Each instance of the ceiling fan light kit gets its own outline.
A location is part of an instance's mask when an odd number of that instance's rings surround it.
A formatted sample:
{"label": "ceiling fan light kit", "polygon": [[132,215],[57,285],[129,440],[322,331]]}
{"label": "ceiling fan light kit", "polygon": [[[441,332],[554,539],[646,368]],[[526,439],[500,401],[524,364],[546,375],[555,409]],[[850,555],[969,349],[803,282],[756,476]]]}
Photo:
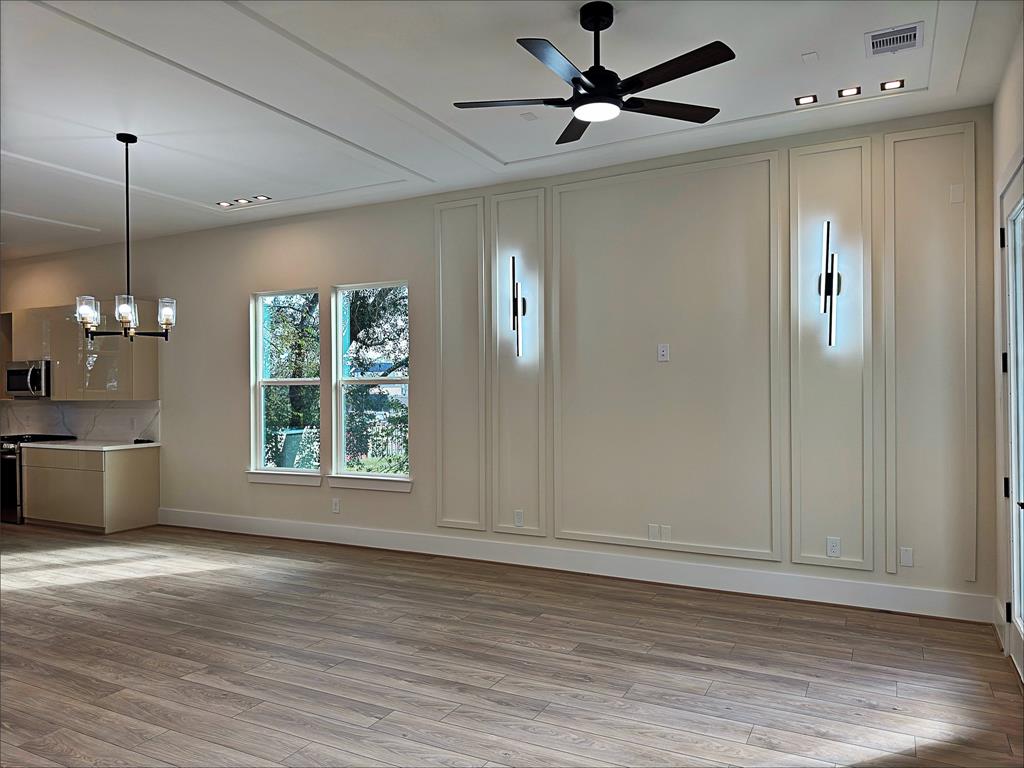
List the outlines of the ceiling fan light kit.
{"label": "ceiling fan light kit", "polygon": [[548,40],[539,38],[520,38],[516,42],[573,88],[572,97],[456,102],[453,106],[462,109],[536,105],[572,109],[573,117],[555,143],[562,144],[580,140],[590,123],[612,120],[624,111],[645,114],[696,123],[706,123],[720,112],[717,108],[644,98],[636,98],[634,94],[734,59],[736,54],[723,42],[715,41],[627,78],[621,79],[617,73],[601,65],[600,32],[612,26],[614,10],[611,4],[602,0],[593,0],[580,8],[580,26],[594,35],[594,65],[582,72]]}
{"label": "ceiling fan light kit", "polygon": [[119,294],[114,297],[115,317],[121,325],[121,331],[104,331],[98,330],[101,319],[100,303],[93,296],[85,295],[76,297],[76,319],[82,326],[86,336],[90,341],[98,336],[123,336],[133,342],[136,336],[159,337],[169,341],[169,330],[176,324],[176,300],[172,298],[162,298],[157,301],[157,322],[162,331],[139,331],[138,307],[131,291],[130,230],[130,209],[129,146],[138,142],[137,136],[129,133],[117,133],[115,139],[125,145],[125,235],[126,287],[125,294]]}

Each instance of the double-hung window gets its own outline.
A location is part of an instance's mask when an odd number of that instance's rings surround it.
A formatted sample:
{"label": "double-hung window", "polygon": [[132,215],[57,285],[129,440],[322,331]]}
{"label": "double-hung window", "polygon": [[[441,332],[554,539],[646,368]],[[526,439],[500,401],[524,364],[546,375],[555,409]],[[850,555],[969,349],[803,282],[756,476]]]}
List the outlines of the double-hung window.
{"label": "double-hung window", "polygon": [[320,473],[320,328],[319,295],[315,290],[256,295],[252,301],[254,338],[252,402],[253,427],[252,470]]}
{"label": "double-hung window", "polygon": [[335,330],[335,388],[337,423],[335,446],[335,473],[339,475],[357,475],[365,477],[408,478],[410,473],[409,456],[409,336],[408,289],[407,283],[376,283],[372,284],[337,287],[335,297],[335,314],[337,326]]}

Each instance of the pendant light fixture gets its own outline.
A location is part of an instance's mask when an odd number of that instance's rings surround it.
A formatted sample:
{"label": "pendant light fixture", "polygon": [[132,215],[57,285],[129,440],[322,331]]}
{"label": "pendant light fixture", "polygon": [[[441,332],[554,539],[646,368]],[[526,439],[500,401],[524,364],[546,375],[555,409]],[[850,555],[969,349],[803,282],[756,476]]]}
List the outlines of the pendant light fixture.
{"label": "pendant light fixture", "polygon": [[160,337],[169,341],[169,331],[176,323],[176,301],[172,298],[159,298],[157,305],[157,322],[162,331],[138,331],[138,308],[131,291],[130,232],[130,219],[129,146],[138,142],[137,136],[129,133],[117,133],[115,139],[124,144],[125,160],[125,239],[126,281],[125,294],[116,295],[114,299],[115,316],[121,325],[121,331],[101,331],[97,329],[101,321],[100,303],[92,296],[77,296],[76,301],[76,318],[83,327],[86,335],[90,340],[97,336],[124,336],[133,342],[136,336]]}

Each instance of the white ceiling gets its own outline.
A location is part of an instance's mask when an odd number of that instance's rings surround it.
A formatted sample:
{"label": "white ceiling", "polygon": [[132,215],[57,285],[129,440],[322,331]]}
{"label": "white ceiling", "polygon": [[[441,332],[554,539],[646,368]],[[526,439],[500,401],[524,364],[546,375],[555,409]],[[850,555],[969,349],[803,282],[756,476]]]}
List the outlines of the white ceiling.
{"label": "white ceiling", "polygon": [[[926,0],[771,2],[664,2],[617,0],[615,24],[602,35],[602,63],[624,77],[718,38],[736,50],[735,61],[650,90],[648,96],[720,107],[722,113],[703,127],[633,113],[591,128],[580,142],[558,147],[553,143],[570,116],[566,110],[543,108],[456,111],[453,100],[568,96],[568,87],[515,43],[517,37],[547,37],[582,69],[590,65],[592,38],[578,26],[578,1],[308,2],[301,0],[16,1],[3,1],[0,87],[0,254],[7,259],[121,241],[123,234],[123,148],[112,139],[116,131],[136,132],[141,140],[132,150],[133,236],[139,239],[606,165],[713,146],[991,102],[1021,17],[1020,1]],[[864,32],[923,20],[923,47],[870,60],[864,53]],[[217,200],[268,194],[274,201],[249,208],[217,209]],[[877,85],[889,78],[906,78],[906,91],[881,96]],[[861,84],[865,95],[838,103],[836,89]],[[793,98],[817,92],[820,104],[798,110]],[[800,54],[817,51],[817,62],[806,64]]]}

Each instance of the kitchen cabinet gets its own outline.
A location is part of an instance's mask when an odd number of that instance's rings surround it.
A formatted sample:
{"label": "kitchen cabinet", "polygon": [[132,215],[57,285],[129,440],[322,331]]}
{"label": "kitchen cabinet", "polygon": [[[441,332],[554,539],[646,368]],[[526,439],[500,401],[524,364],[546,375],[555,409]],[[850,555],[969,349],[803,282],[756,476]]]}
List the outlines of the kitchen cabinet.
{"label": "kitchen cabinet", "polygon": [[155,445],[79,450],[26,445],[22,449],[23,506],[26,520],[33,523],[62,525],[105,533],[110,533],[157,524],[159,501],[159,447]]}
{"label": "kitchen cabinet", "polygon": [[[160,340],[148,338],[132,342],[121,336],[104,336],[88,340],[74,316],[74,306],[39,308],[14,311],[12,326],[13,360],[51,359],[51,400],[159,400],[158,357]],[[156,302],[140,300],[138,304],[141,317],[155,317]],[[120,324],[110,315],[104,315],[98,330],[120,330]]]}
{"label": "kitchen cabinet", "polygon": [[55,315],[54,308],[33,308],[12,312],[12,359],[17,361],[47,359],[51,359],[52,319]]}

